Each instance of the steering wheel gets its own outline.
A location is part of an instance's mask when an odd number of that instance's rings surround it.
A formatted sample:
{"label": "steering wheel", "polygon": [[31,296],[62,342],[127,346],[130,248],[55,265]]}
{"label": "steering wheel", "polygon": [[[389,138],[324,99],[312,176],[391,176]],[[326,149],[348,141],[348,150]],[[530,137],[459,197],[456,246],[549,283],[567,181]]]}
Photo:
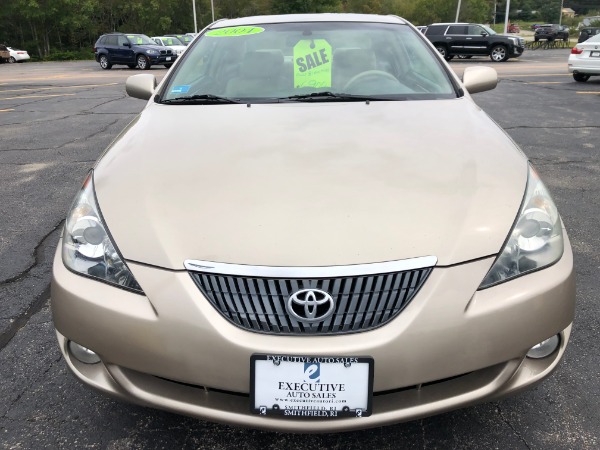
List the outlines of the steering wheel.
{"label": "steering wheel", "polygon": [[370,81],[378,79],[384,79],[392,81],[399,85],[401,84],[396,77],[389,73],[384,71],[378,70],[369,70],[360,73],[351,78],[346,84],[344,88],[345,91],[350,91],[354,86],[366,81]]}

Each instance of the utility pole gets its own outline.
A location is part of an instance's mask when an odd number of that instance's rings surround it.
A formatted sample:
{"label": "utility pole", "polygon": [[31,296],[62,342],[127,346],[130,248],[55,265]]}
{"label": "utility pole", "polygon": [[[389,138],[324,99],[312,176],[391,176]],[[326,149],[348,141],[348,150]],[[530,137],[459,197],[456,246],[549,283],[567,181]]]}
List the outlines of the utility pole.
{"label": "utility pole", "polygon": [[504,29],[503,34],[507,34],[508,30],[509,11],[510,7],[510,0],[507,0],[506,11],[505,16]]}
{"label": "utility pole", "polygon": [[455,23],[458,23],[459,19],[460,10],[461,4],[461,0],[459,0],[458,3],[457,10],[456,14]]}
{"label": "utility pole", "polygon": [[194,32],[196,33],[198,32],[197,25],[196,8],[196,0],[192,0],[193,10],[194,28]]}
{"label": "utility pole", "polygon": [[212,0],[211,1],[211,5],[212,19],[213,23],[215,20],[214,5],[214,1]]}
{"label": "utility pole", "polygon": [[497,0],[495,0],[494,3],[494,7],[493,22],[494,27],[496,24],[497,5]]}
{"label": "utility pole", "polygon": [[564,0],[561,0],[560,14],[559,17],[559,25],[563,24],[562,23],[562,14],[563,16],[562,12],[564,4]]}

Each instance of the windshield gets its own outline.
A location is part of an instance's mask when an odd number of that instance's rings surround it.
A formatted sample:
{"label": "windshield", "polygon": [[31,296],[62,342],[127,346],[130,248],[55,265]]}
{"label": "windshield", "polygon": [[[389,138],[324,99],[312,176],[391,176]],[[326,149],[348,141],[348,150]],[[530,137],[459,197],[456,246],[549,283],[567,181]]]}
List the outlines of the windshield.
{"label": "windshield", "polygon": [[[171,100],[185,96],[214,96],[237,99],[252,99],[256,101],[274,102],[291,97],[302,97],[316,93],[330,93],[372,97],[376,99],[415,99],[456,98],[457,94],[447,72],[419,33],[405,25],[374,23],[328,22],[282,23],[212,29],[200,36],[168,81],[159,101]],[[331,101],[333,96],[320,95],[317,101]]]}
{"label": "windshield", "polygon": [[142,34],[135,34],[131,35],[126,35],[127,39],[134,45],[156,45],[156,43],[147,36]]}
{"label": "windshield", "polygon": [[161,39],[164,45],[169,46],[184,46],[184,45],[178,38],[174,37],[161,37]]}
{"label": "windshield", "polygon": [[193,37],[192,36],[184,35],[177,35],[176,37],[182,44],[186,46],[190,44],[193,39]]}
{"label": "windshield", "polygon": [[481,25],[489,35],[495,35],[497,34],[494,30],[489,27],[485,25]]}

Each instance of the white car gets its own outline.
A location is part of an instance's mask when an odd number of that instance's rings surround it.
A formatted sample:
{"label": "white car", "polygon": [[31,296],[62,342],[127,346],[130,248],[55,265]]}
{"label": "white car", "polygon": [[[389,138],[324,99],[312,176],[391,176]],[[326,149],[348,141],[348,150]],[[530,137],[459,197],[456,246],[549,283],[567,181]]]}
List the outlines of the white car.
{"label": "white car", "polygon": [[568,60],[568,71],[573,74],[574,80],[578,82],[585,82],[592,76],[600,76],[600,34],[598,34],[581,43],[578,43],[572,50]]}
{"label": "white car", "polygon": [[10,53],[9,63],[11,63],[22,62],[30,59],[30,57],[27,51],[23,50],[19,50],[11,47],[7,47]]}
{"label": "white car", "polygon": [[177,37],[169,36],[159,36],[157,37],[153,37],[151,38],[157,45],[171,48],[174,53],[178,56],[182,54],[186,47]]}

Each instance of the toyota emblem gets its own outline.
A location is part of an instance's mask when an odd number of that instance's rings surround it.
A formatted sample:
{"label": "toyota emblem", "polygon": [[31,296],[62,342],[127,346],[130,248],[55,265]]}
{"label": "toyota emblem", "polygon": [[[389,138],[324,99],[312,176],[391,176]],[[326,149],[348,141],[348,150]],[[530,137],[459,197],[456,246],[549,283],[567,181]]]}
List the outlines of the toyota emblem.
{"label": "toyota emblem", "polygon": [[329,293],[318,289],[304,289],[296,292],[290,296],[287,302],[287,309],[290,315],[301,322],[313,323],[323,321],[333,314],[335,307],[335,301]]}

